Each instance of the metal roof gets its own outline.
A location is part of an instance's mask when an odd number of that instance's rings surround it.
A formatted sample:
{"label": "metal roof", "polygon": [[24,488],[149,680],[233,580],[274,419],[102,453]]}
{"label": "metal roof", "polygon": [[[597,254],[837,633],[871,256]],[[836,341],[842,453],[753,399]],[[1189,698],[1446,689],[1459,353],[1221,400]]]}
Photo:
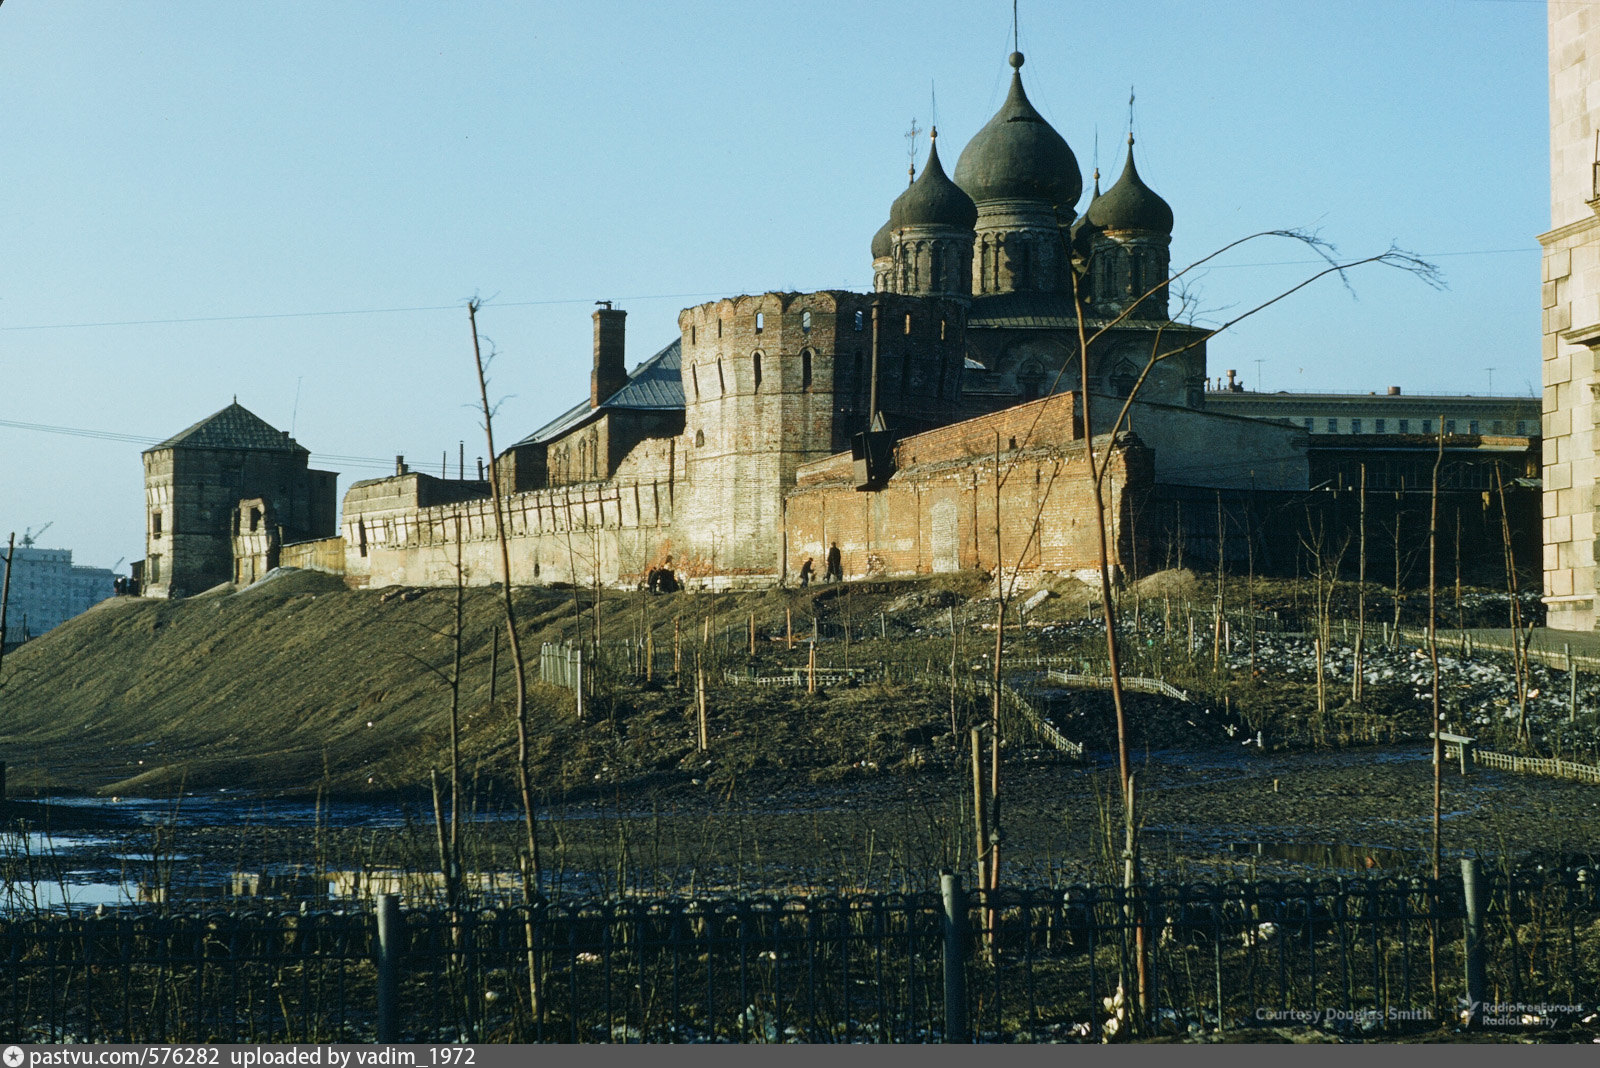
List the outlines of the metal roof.
{"label": "metal roof", "polygon": [[592,408],[588,400],[584,400],[515,444],[522,445],[547,443],[583,424],[591,417],[604,410],[682,410],[685,405],[681,376],[681,339],[676,339],[633,370],[627,383],[597,408]]}
{"label": "metal roof", "polygon": [[172,448],[192,448],[297,452],[309,452],[290,437],[289,433],[274,428],[236,402],[145,451],[149,452]]}

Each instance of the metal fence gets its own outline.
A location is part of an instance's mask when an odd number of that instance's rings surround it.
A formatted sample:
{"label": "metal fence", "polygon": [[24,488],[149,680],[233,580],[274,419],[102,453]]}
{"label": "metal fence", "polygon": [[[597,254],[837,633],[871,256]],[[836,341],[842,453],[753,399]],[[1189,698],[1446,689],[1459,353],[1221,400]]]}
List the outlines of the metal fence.
{"label": "metal fence", "polygon": [[[1294,1020],[1356,1034],[1436,1029],[1470,1000],[1488,1025],[1506,1022],[1495,1003],[1542,1003],[1539,1026],[1592,1011],[1600,992],[1600,906],[1588,870],[1525,873],[1472,880],[1389,877],[1045,889],[903,894],[544,902],[530,907],[399,909],[393,897],[380,898],[377,911],[188,913],[135,911],[14,918],[0,923],[0,1021],[14,1039],[34,1041],[723,1041],[766,1042],[1095,1041],[1122,1032],[1199,1034]],[[1132,1004],[1142,956],[1146,1005]]]}

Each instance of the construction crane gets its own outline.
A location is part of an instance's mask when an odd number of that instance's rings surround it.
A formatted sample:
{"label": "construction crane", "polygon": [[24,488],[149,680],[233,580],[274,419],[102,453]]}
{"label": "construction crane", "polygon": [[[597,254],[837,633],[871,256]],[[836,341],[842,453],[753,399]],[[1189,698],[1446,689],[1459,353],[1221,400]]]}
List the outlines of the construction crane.
{"label": "construction crane", "polygon": [[39,536],[41,536],[49,527],[53,525],[53,521],[47,521],[36,533],[31,531],[31,528],[26,528],[20,544],[24,547],[32,547]]}

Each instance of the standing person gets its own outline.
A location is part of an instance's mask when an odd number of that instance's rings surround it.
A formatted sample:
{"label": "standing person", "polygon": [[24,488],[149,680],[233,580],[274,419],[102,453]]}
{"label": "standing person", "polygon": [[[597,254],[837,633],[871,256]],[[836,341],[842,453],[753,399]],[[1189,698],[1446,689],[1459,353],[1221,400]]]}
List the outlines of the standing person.
{"label": "standing person", "polygon": [[842,555],[836,543],[831,543],[826,557],[827,579],[830,582],[838,581],[842,582]]}
{"label": "standing person", "polygon": [[813,560],[808,557],[801,566],[799,573],[800,586],[803,588],[807,587],[814,573]]}

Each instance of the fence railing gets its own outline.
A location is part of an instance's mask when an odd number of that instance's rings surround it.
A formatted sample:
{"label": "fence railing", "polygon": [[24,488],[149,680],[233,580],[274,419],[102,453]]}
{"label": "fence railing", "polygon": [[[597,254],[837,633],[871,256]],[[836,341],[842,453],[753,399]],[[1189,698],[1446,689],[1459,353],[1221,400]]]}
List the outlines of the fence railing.
{"label": "fence railing", "polygon": [[[1191,697],[1185,692],[1160,679],[1135,676],[1122,676],[1121,681],[1122,688],[1127,691],[1168,697],[1185,702],[1191,702]],[[1112,679],[1108,676],[1095,676],[1051,669],[1047,674],[1049,681],[1070,688],[1081,688],[1108,691],[1112,688]]]}
{"label": "fence railing", "polygon": [[[189,913],[131,911],[13,918],[0,923],[0,1021],[17,1041],[285,1042],[290,1041],[743,1041],[747,1042],[1097,1040],[1115,1031],[1196,1035],[1291,1021],[1355,1035],[1436,1029],[1473,1001],[1493,1026],[1494,1000],[1541,1004],[1539,1027],[1591,1013],[1600,985],[1600,955],[1591,952],[1600,906],[1587,869],[1477,877],[1382,877],[1070,887],[945,893],[553,901],[530,906],[405,910],[390,896],[366,911]],[[1144,1008],[1134,999],[1143,943]]]}
{"label": "fence railing", "polygon": [[1590,783],[1600,783],[1600,767],[1552,758],[1527,757],[1484,750],[1473,747],[1469,749],[1474,764],[1520,773],[1531,773]]}

